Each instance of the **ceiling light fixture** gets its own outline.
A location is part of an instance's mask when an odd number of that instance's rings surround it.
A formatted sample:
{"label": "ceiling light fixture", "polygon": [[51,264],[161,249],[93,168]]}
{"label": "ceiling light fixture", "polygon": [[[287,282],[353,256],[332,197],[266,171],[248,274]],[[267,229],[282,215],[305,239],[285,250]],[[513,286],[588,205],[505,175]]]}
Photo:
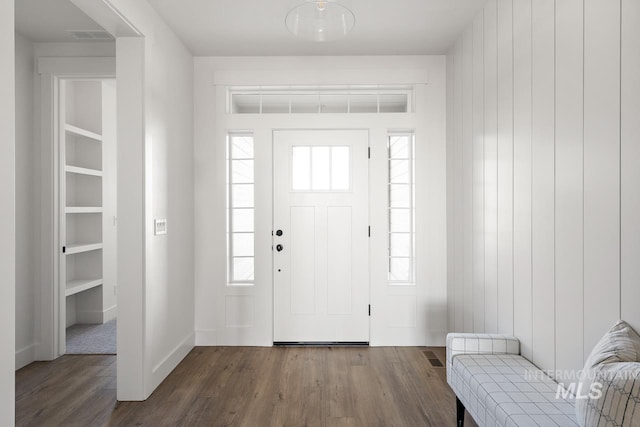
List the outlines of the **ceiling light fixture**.
{"label": "ceiling light fixture", "polygon": [[287,15],[285,22],[288,30],[298,38],[319,42],[333,41],[344,37],[351,31],[355,24],[355,17],[352,11],[344,4],[344,0],[301,0],[298,4],[291,9]]}

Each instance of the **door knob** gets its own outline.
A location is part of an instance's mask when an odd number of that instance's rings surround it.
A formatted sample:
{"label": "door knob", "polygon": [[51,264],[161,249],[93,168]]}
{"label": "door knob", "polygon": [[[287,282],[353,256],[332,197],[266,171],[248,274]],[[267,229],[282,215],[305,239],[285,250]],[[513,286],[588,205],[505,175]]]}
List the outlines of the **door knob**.
{"label": "door knob", "polygon": [[281,230],[277,230],[276,233],[277,236],[281,236],[283,235],[283,231]]}
{"label": "door knob", "polygon": [[279,253],[280,252],[283,250],[283,246],[280,244],[279,243],[276,247],[276,249]]}

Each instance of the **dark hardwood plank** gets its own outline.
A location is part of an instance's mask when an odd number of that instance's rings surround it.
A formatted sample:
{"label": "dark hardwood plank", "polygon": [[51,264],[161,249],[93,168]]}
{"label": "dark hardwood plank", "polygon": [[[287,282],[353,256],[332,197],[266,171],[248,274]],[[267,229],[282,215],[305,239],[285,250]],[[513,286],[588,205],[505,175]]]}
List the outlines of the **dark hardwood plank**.
{"label": "dark hardwood plank", "polygon": [[[445,365],[445,350],[437,347],[404,347],[358,348],[326,347],[302,348],[196,347],[145,402],[115,402],[116,370],[115,356],[65,356],[55,361],[34,363],[16,372],[16,426],[245,426],[250,427],[273,426],[365,427],[384,426],[440,426],[455,425],[455,397],[447,384],[445,368],[432,366],[424,352],[428,351]],[[474,427],[475,423],[467,415],[467,426]]]}

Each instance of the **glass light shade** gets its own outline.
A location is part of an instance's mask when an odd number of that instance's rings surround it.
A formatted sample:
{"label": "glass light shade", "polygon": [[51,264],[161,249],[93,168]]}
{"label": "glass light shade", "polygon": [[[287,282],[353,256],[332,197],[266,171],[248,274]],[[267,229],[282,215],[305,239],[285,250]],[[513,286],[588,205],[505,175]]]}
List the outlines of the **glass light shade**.
{"label": "glass light shade", "polygon": [[302,39],[319,42],[332,41],[344,37],[351,31],[355,24],[355,17],[351,10],[336,0],[305,0],[290,10],[286,17],[286,23],[287,29],[294,35]]}

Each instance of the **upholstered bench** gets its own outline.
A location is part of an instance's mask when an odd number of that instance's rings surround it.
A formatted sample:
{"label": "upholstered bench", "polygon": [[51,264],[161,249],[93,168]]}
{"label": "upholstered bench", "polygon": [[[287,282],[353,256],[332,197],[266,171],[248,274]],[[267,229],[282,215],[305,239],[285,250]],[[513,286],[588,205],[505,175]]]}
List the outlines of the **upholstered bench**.
{"label": "upholstered bench", "polygon": [[588,356],[583,370],[577,372],[579,379],[570,380],[569,384],[561,386],[521,355],[518,338],[502,335],[452,333],[447,336],[447,380],[456,395],[458,427],[463,427],[465,408],[480,426],[555,426],[640,427],[640,336],[625,322],[619,321],[605,335]]}
{"label": "upholstered bench", "polygon": [[513,336],[481,334],[449,334],[447,338],[447,379],[457,398],[457,411],[458,427],[463,426],[465,408],[480,426],[577,426],[573,396],[557,396],[558,384],[527,360],[520,355],[519,340]]}

